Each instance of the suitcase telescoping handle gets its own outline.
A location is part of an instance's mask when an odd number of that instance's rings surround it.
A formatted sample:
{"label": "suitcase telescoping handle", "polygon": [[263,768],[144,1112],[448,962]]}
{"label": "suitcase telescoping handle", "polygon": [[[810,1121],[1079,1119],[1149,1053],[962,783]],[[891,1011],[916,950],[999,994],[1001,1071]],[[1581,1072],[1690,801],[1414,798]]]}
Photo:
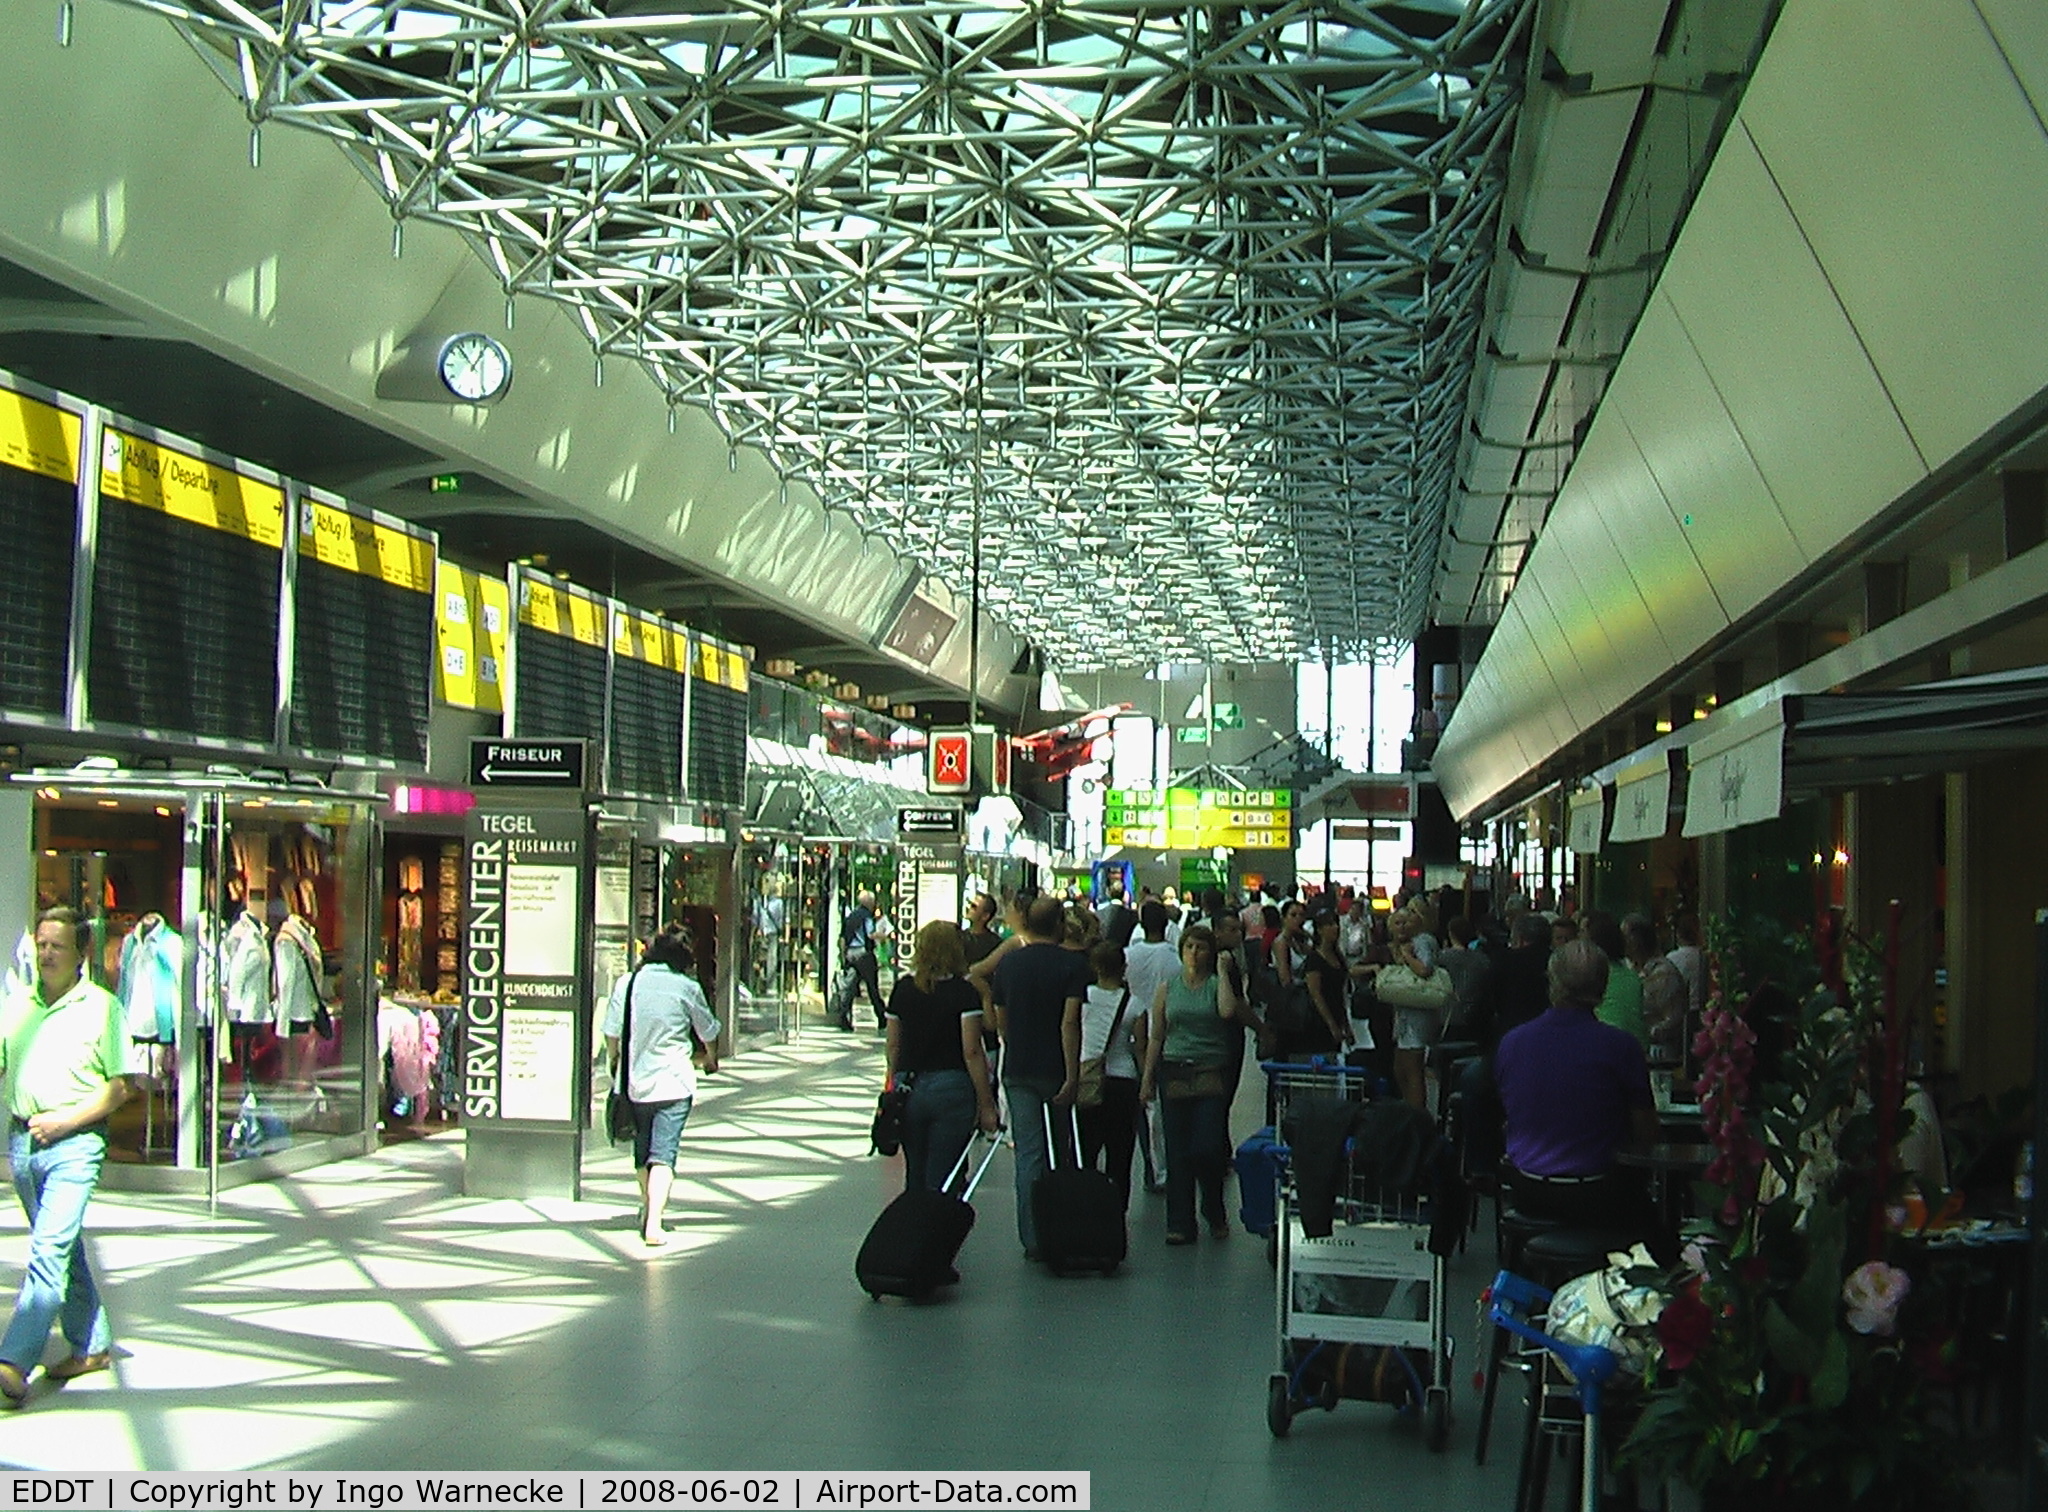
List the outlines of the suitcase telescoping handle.
{"label": "suitcase telescoping handle", "polygon": [[960,1195],[963,1201],[970,1200],[987,1171],[1002,1143],[1000,1133],[983,1135],[978,1130],[962,1151],[958,1160],[943,1184],[941,1190],[950,1192],[970,1162],[977,1139],[986,1139],[987,1147]]}
{"label": "suitcase telescoping handle", "polygon": [[[1047,1163],[1049,1169],[1057,1169],[1056,1137],[1054,1132],[1051,1102],[1041,1103],[1047,1143]],[[1070,1106],[1068,1110],[1075,1169],[1086,1165],[1083,1157],[1078,1122],[1078,1111]]]}

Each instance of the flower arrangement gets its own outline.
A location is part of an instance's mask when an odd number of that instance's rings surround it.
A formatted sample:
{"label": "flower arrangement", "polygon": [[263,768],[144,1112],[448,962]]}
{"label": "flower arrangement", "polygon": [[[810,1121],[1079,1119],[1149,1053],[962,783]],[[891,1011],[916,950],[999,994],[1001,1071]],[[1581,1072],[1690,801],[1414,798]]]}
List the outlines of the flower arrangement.
{"label": "flower arrangement", "polygon": [[1783,1043],[1773,1062],[1758,1064],[1759,979],[1745,973],[1741,944],[1724,925],[1710,934],[1710,1000],[1697,1041],[1700,1102],[1716,1157],[1699,1188],[1703,1218],[1689,1226],[1681,1267],[1665,1279],[1669,1297],[1655,1324],[1662,1357],[1622,1456],[1642,1472],[1698,1487],[1708,1507],[1806,1504],[1871,1512],[1966,1505],[1947,1432],[1931,1415],[1925,1391],[1939,1347],[1931,1304],[1893,1261],[1881,1216],[1890,1181],[1890,1150],[1900,1130],[1895,1043],[1885,1033],[1883,975],[1866,951],[1840,994],[1820,986],[1817,972],[1793,991],[1766,992],[1785,1010],[1766,1035]]}

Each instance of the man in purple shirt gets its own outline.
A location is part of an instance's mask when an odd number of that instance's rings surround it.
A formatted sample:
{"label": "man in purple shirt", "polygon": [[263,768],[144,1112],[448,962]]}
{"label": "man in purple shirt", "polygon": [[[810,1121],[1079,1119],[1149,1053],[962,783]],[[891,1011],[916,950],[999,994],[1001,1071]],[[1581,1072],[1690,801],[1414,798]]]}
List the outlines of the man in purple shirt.
{"label": "man in purple shirt", "polygon": [[1615,1168],[1615,1157],[1627,1143],[1652,1144],[1658,1128],[1644,1052],[1633,1035],[1597,1021],[1593,1011],[1604,995],[1610,962],[1592,941],[1577,938],[1551,952],[1548,969],[1552,1008],[1503,1036],[1496,1055],[1496,1080],[1506,1116],[1506,1143],[1514,1204],[1523,1211],[1580,1226],[1614,1229],[1651,1239],[1653,1250],[1665,1248],[1639,1183]]}

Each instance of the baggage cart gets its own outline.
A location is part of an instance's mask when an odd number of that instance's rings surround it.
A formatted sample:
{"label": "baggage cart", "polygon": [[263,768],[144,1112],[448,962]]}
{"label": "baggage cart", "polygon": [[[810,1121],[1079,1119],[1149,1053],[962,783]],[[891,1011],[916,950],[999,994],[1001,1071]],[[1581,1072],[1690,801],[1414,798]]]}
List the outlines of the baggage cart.
{"label": "baggage cart", "polygon": [[[1275,1274],[1279,1362],[1268,1383],[1268,1427],[1276,1437],[1286,1437],[1294,1417],[1314,1406],[1330,1411],[1343,1399],[1381,1400],[1420,1417],[1426,1444],[1438,1452],[1448,1443],[1453,1346],[1446,1320],[1445,1261],[1430,1250],[1431,1223],[1426,1193],[1383,1189],[1361,1172],[1349,1139],[1335,1179],[1333,1225],[1329,1236],[1311,1236],[1304,1230],[1294,1154],[1285,1143],[1279,1145]],[[1369,1072],[1340,1063],[1316,1061],[1305,1064],[1263,1062],[1274,1101],[1276,1128],[1286,1129],[1289,1110],[1304,1098],[1364,1102],[1372,1084]]]}

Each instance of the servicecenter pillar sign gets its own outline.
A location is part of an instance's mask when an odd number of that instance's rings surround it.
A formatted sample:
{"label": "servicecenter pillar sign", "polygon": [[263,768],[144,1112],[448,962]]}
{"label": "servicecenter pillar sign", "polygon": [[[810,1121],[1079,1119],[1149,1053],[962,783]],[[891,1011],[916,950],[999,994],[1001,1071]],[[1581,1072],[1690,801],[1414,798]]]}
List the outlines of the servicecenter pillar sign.
{"label": "servicecenter pillar sign", "polygon": [[578,809],[505,810],[480,808],[470,814],[467,833],[468,891],[464,948],[465,984],[461,1088],[464,1121],[561,1126],[575,1121],[576,1018],[581,1009],[583,922],[587,915],[585,821]]}

